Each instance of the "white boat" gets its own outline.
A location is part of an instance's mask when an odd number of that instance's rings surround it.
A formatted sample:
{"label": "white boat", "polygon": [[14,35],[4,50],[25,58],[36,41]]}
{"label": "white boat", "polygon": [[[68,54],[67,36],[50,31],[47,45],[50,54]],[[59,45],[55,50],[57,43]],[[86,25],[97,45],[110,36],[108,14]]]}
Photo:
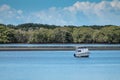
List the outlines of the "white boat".
{"label": "white boat", "polygon": [[74,57],[89,57],[89,52],[88,48],[84,47],[76,47],[76,54],[75,52]]}

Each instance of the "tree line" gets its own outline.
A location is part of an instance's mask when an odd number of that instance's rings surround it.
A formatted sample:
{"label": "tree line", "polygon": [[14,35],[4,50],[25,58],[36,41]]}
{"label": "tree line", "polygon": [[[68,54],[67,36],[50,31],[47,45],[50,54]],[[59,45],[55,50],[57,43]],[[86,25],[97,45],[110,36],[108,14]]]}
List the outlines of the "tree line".
{"label": "tree line", "polygon": [[85,26],[71,26],[73,25],[67,26],[59,26],[43,24],[27,23],[23,24],[17,25],[10,25],[12,24],[7,25],[3,24],[0,24],[0,43],[120,43],[120,26],[111,25],[97,26],[99,25]]}

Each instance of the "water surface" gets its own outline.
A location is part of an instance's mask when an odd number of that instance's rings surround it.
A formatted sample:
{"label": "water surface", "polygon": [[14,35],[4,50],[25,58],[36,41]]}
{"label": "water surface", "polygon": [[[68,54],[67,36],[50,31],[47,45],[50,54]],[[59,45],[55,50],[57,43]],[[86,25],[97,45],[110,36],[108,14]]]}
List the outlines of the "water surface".
{"label": "water surface", "polygon": [[120,44],[0,44],[0,47],[7,47],[5,46],[12,47],[10,46],[15,47],[33,47],[46,46],[120,46]]}
{"label": "water surface", "polygon": [[0,80],[120,80],[120,50],[110,50],[106,51],[90,51],[90,53],[91,53],[89,58],[75,58],[73,57],[74,51],[0,51]]}

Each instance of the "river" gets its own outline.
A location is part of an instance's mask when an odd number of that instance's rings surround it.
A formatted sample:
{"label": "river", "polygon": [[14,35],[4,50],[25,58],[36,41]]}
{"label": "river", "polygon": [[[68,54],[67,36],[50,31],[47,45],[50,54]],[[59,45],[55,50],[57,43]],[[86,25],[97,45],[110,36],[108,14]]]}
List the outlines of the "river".
{"label": "river", "polygon": [[0,51],[0,80],[120,80],[120,50],[103,50],[105,51],[100,50],[96,50],[94,51],[90,51],[90,57],[88,58],[75,58],[73,55],[75,51]]}

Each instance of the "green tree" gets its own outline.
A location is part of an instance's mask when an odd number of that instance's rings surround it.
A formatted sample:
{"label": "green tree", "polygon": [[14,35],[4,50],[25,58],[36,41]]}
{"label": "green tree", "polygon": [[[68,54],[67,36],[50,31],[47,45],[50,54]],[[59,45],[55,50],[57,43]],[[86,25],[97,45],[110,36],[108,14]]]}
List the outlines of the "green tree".
{"label": "green tree", "polygon": [[14,36],[14,30],[3,26],[0,26],[0,43],[11,43],[16,41],[15,37]]}
{"label": "green tree", "polygon": [[20,29],[19,30],[15,30],[15,34],[16,42],[19,43],[27,43],[28,41],[29,36],[27,31],[24,31]]}
{"label": "green tree", "polygon": [[28,42],[31,43],[47,43],[48,39],[47,36],[48,30],[43,28],[38,29],[40,30],[34,30],[31,35],[31,37],[30,37]]}
{"label": "green tree", "polygon": [[94,40],[92,40],[92,37],[94,30],[91,28],[82,27],[80,28],[74,28],[73,31],[73,38],[75,43],[90,43]]}
{"label": "green tree", "polygon": [[53,34],[52,37],[54,42],[59,43],[71,43],[73,41],[72,34],[67,30],[61,28],[57,28],[53,30]]}

